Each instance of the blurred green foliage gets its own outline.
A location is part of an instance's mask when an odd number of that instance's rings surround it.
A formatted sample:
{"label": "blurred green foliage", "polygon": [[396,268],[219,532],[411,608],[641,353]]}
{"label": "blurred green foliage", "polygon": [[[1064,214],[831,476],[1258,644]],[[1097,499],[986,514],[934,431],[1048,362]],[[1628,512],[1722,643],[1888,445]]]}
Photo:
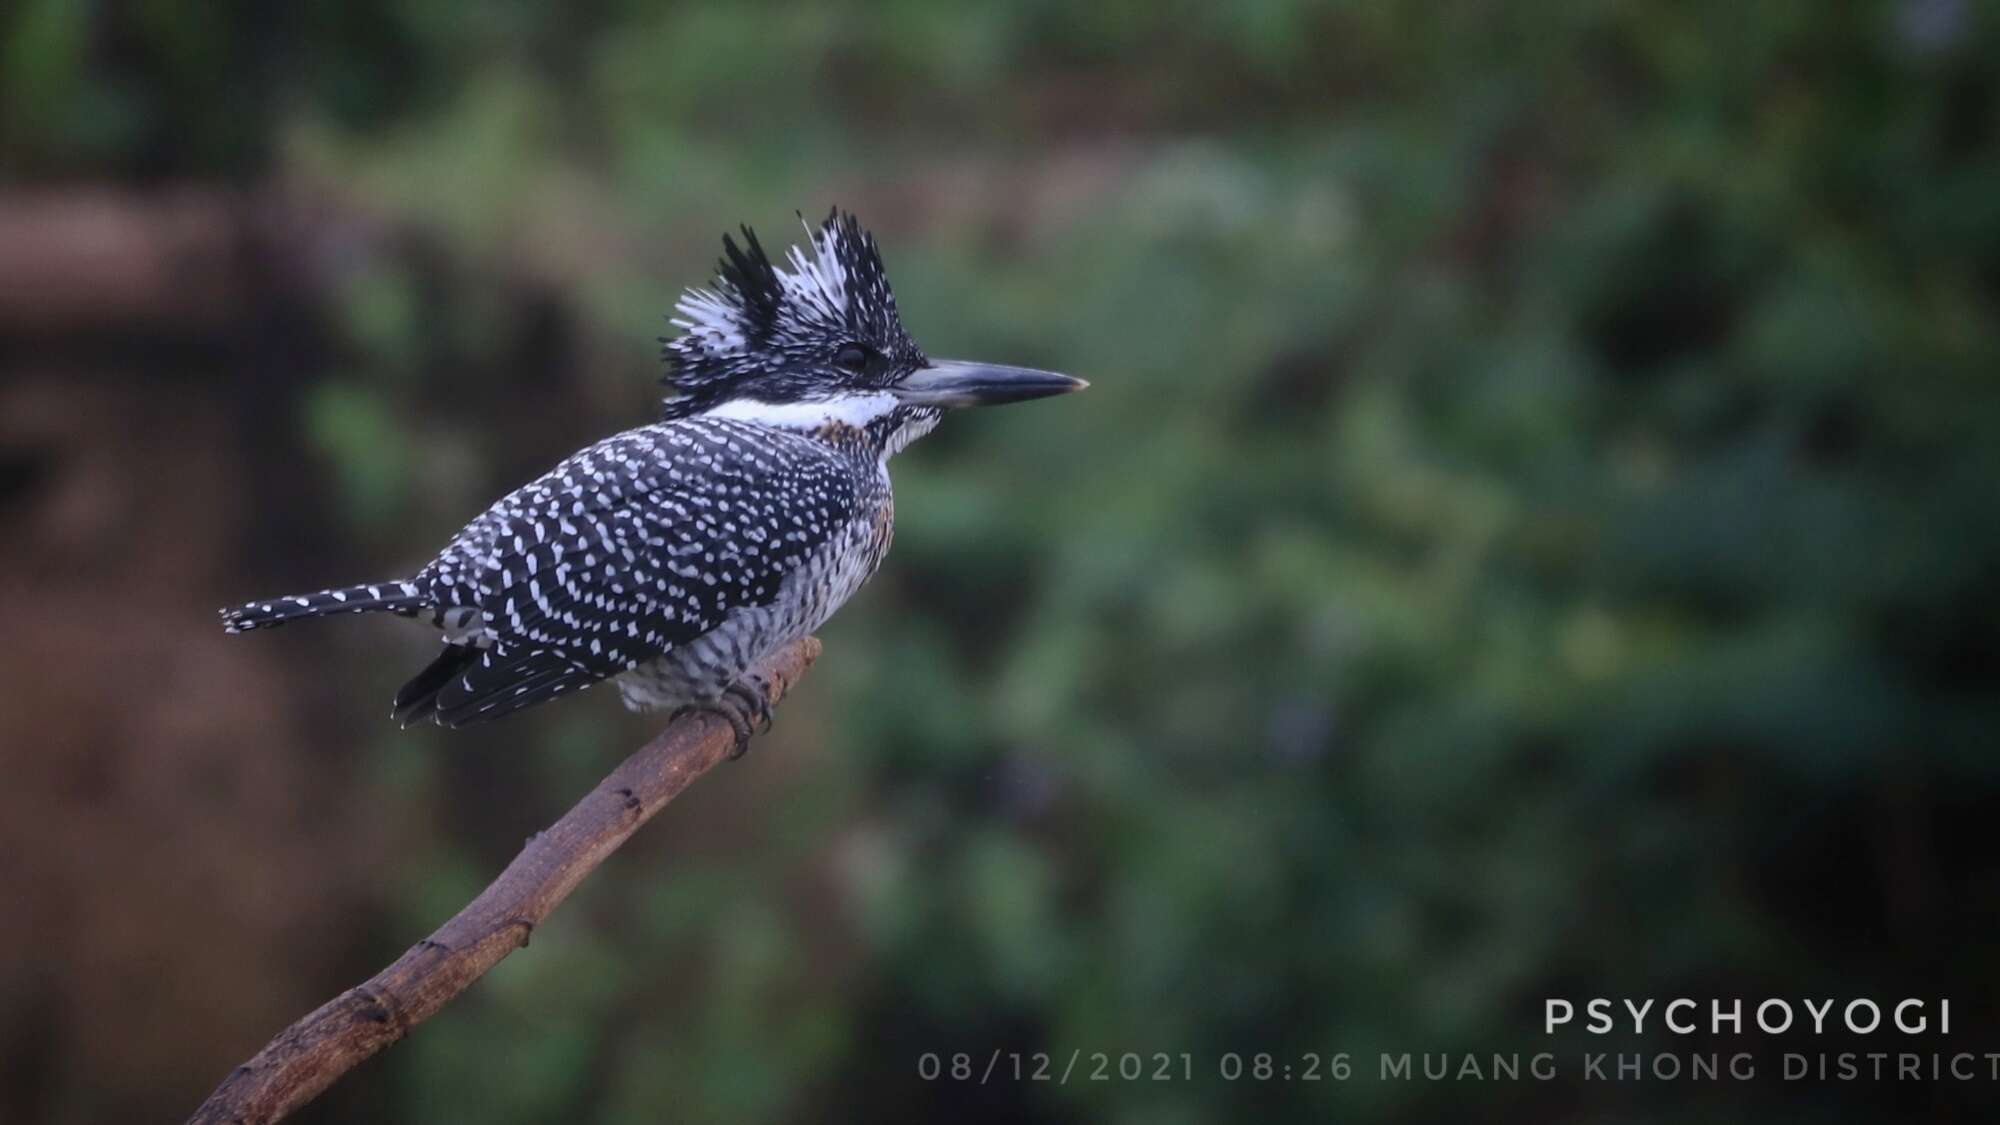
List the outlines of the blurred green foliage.
{"label": "blurred green foliage", "polygon": [[[1094,381],[1085,397],[954,420],[896,463],[899,541],[882,578],[825,632],[829,654],[770,746],[713,783],[755,840],[613,865],[533,947],[386,1062],[397,1116],[490,1120],[922,1119],[971,1113],[1162,1122],[1345,1112],[1426,1120],[1475,1095],[1450,1084],[1225,1084],[1211,1075],[1223,1051],[1539,1050],[1544,995],[1950,995],[1992,1001],[1996,666],[2000,658],[2000,25],[1989,6],[1933,0],[1893,4],[1230,5],[322,4],[194,21],[142,3],[108,17],[32,0],[7,15],[5,148],[29,172],[308,177],[435,238],[444,266],[390,259],[357,276],[338,311],[354,361],[310,393],[300,431],[336,471],[357,533],[402,553],[593,432],[536,416],[561,401],[622,426],[645,410],[654,320],[729,225],[850,203],[881,231],[907,323],[932,351],[1062,368]],[[427,928],[603,765],[591,704],[573,704],[513,766],[534,803],[476,851],[443,826],[408,877],[398,935]],[[969,1087],[916,1081],[921,1052],[1190,1051],[1201,1080]],[[1762,1085],[1588,1090],[1530,1083],[1475,1088],[1499,1116],[1753,1117],[1788,1094]],[[556,278],[588,343],[550,387],[516,362],[541,331],[499,262]],[[418,809],[468,758],[383,749],[385,782]],[[788,726],[831,749],[779,772]]]}

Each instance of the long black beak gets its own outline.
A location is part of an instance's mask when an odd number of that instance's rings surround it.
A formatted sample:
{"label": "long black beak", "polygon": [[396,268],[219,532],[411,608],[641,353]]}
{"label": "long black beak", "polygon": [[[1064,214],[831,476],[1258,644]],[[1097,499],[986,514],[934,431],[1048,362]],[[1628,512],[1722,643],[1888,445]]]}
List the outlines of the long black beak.
{"label": "long black beak", "polygon": [[906,403],[944,407],[956,407],[1005,404],[1073,392],[1089,386],[1085,381],[1065,375],[1027,368],[951,360],[932,360],[928,366],[914,371],[890,388],[895,395]]}

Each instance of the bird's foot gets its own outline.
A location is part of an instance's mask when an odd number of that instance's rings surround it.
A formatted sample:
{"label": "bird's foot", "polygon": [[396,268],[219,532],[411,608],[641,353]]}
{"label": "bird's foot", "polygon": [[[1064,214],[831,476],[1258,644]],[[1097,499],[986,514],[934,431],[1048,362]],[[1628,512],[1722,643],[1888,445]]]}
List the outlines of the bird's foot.
{"label": "bird's foot", "polygon": [[715,701],[683,710],[704,709],[720,715],[729,723],[735,734],[735,745],[730,755],[731,761],[740,758],[747,752],[752,736],[770,729],[773,719],[767,684],[761,677],[750,674],[728,686]]}

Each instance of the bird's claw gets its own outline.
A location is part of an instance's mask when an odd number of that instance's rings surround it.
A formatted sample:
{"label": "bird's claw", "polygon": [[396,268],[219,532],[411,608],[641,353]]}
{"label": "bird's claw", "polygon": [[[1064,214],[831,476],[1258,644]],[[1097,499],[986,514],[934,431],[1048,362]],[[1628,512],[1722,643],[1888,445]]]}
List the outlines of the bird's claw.
{"label": "bird's claw", "polygon": [[730,755],[731,761],[740,758],[747,752],[752,736],[770,729],[773,719],[772,708],[766,687],[760,678],[751,677],[731,684],[708,708],[727,720],[735,733],[735,745]]}

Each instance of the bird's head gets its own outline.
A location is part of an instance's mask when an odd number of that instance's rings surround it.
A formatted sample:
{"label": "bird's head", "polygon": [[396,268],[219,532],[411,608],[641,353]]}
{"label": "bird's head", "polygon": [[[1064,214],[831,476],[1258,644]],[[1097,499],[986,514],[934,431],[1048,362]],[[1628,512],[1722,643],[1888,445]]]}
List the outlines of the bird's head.
{"label": "bird's head", "polygon": [[928,358],[903,329],[875,240],[852,215],[835,211],[815,229],[807,226],[808,244],[789,248],[782,266],[772,263],[751,228],[742,227],[743,244],[726,234],[716,282],[683,294],[670,321],[682,334],[663,341],[668,370],[664,381],[673,392],[662,411],[670,419],[704,413],[812,430],[833,423],[880,429],[897,445],[934,425],[942,409],[1023,401],[1080,389],[1087,384],[1067,376],[1024,368]]}

